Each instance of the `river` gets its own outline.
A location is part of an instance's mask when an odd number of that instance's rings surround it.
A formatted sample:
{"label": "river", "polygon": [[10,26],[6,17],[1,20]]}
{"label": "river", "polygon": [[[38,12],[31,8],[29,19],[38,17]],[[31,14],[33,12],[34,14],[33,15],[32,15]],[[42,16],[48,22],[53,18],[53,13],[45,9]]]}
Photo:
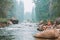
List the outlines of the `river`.
{"label": "river", "polygon": [[9,26],[4,28],[0,28],[0,40],[34,40],[36,39],[32,36],[37,32],[36,28],[37,30],[37,26],[36,23],[19,23],[21,24],[17,24],[11,25]]}

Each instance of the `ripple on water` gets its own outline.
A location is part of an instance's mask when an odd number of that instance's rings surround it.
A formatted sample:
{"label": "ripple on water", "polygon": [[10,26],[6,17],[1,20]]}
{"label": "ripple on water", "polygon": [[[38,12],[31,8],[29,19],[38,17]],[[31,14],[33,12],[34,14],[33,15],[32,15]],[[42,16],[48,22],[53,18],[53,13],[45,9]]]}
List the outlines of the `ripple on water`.
{"label": "ripple on water", "polygon": [[33,36],[33,34],[35,34],[37,30],[36,31],[36,26],[35,28],[33,24],[31,28],[29,25],[25,26],[26,24],[23,25],[19,24],[17,25],[10,25],[9,27],[1,28],[0,29],[0,39],[3,40],[35,40]]}

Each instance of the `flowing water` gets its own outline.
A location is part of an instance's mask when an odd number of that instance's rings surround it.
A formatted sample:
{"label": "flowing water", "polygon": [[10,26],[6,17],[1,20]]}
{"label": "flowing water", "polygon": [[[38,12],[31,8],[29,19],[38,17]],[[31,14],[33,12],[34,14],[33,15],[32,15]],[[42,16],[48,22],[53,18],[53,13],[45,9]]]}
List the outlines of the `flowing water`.
{"label": "flowing water", "polygon": [[29,23],[31,24],[27,23],[22,23],[20,24],[11,25],[9,26],[10,27],[0,28],[0,40],[34,40],[36,39],[32,36],[37,32],[36,28],[37,29],[36,25],[37,26],[35,23]]}

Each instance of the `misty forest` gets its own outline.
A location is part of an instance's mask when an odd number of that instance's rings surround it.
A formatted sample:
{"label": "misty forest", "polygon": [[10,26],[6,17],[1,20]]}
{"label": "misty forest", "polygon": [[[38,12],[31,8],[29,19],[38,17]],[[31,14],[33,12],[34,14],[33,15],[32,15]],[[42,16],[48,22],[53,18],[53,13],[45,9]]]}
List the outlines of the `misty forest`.
{"label": "misty forest", "polygon": [[[53,37],[53,40],[60,40],[60,36],[58,36],[58,33],[60,35],[59,32],[60,34],[60,0],[0,0],[0,40],[50,40],[51,39],[52,40]],[[40,39],[40,38],[44,38],[45,39]],[[56,31],[56,35],[55,33]],[[38,33],[39,32],[41,33]],[[39,34],[36,34],[37,33]],[[53,35],[55,36],[52,36]],[[55,39],[56,38],[58,39]]]}
{"label": "misty forest", "polygon": [[[18,19],[20,22],[23,22],[24,20],[29,20],[34,22],[39,22],[40,20],[47,20],[49,19],[52,20],[55,19],[55,18],[60,17],[60,1],[59,0],[32,0],[32,3],[29,6],[28,4],[26,5],[26,3],[24,4],[24,0],[20,0],[20,2],[17,1],[17,0],[0,0],[0,18],[2,18],[3,21],[4,21],[3,19],[4,19],[6,20],[13,17],[16,17],[16,19]],[[31,11],[27,11],[25,12],[25,9],[29,10],[29,9],[24,7],[24,5],[28,7],[30,6],[31,8],[30,8]],[[29,2],[27,1],[27,3]],[[28,5],[28,6],[27,5]],[[32,7],[31,6],[32,6]],[[1,21],[1,20],[0,21]]]}

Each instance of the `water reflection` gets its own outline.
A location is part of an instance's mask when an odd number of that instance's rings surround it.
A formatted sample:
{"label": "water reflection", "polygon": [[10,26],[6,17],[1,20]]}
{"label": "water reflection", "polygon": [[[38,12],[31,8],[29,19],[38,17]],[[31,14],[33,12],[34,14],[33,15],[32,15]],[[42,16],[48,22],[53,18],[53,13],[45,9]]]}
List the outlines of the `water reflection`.
{"label": "water reflection", "polygon": [[19,24],[15,25],[11,25],[9,26],[10,27],[0,28],[0,40],[34,40],[36,39],[32,36],[37,32],[35,24],[31,25],[31,28],[29,25],[25,24],[26,25],[22,24]]}

